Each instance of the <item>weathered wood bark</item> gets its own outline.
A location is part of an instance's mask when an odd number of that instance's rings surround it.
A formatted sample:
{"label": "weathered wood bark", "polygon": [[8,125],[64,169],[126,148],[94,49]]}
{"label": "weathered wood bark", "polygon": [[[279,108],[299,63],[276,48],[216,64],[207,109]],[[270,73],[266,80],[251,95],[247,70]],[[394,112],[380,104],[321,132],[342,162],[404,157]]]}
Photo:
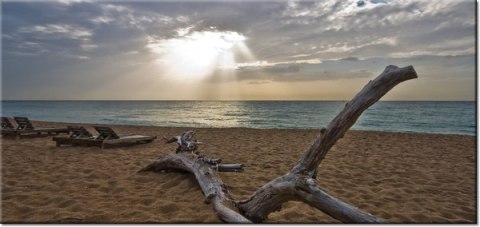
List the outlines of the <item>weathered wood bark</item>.
{"label": "weathered wood bark", "polygon": [[173,143],[173,142],[177,143],[178,147],[177,148],[176,153],[183,152],[193,152],[195,153],[197,151],[198,147],[201,143],[193,139],[194,135],[194,131],[192,129],[191,131],[187,131],[183,133],[179,136],[171,137],[172,138],[167,138],[163,137],[167,144],[168,143]]}
{"label": "weathered wood bark", "polygon": [[169,138],[165,138],[167,144],[175,142],[178,144],[175,154],[171,154],[156,161],[142,169],[138,172],[150,171],[175,170],[194,174],[200,187],[206,198],[205,202],[213,205],[214,210],[222,221],[229,223],[251,223],[251,221],[241,215],[239,212],[235,211],[236,207],[230,195],[226,186],[216,172],[217,171],[238,172],[243,170],[243,164],[221,164],[221,159],[210,158],[204,155],[199,155],[198,146],[200,143],[193,139],[194,131],[188,131],[179,136]]}
{"label": "weathered wood bark", "polygon": [[244,165],[242,164],[218,164],[213,168],[216,170],[220,172],[242,172],[243,170]]}
{"label": "weathered wood bark", "polygon": [[[363,212],[339,200],[329,196],[316,186],[315,176],[320,163],[337,140],[343,137],[345,133],[356,121],[363,111],[376,102],[391,89],[398,84],[409,79],[417,78],[417,75],[412,66],[401,68],[391,65],[386,67],[383,73],[374,80],[369,82],[351,101],[346,104],[344,109],[332,120],[327,129],[322,129],[320,134],[289,173],[268,183],[254,193],[249,199],[239,202],[238,206],[244,213],[246,217],[257,222],[264,220],[270,213],[279,209],[283,203],[289,200],[302,200],[330,215],[334,218],[343,222],[349,223],[353,222],[360,223],[382,223],[384,221],[368,213]],[[281,194],[296,195],[288,199],[277,199],[279,187],[283,190]],[[295,182],[295,188],[285,188],[285,185],[290,185]]]}
{"label": "weathered wood bark", "polygon": [[[174,169],[191,172],[195,175],[208,201],[212,203],[216,212],[223,221],[236,223],[261,222],[271,213],[280,209],[283,203],[293,200],[302,201],[322,211],[336,219],[346,223],[383,223],[383,220],[350,205],[330,195],[317,186],[316,177],[318,167],[330,149],[356,121],[363,112],[399,83],[418,77],[412,66],[401,68],[394,66],[387,66],[383,73],[364,87],[345,107],[332,121],[327,128],[321,129],[320,134],[292,169],[286,174],[271,181],[260,188],[248,199],[241,201],[234,201],[230,196],[224,185],[212,167],[212,159],[197,157],[195,152],[198,144],[193,138],[193,132],[188,132],[166,141],[179,143],[177,154],[170,155],[153,163],[142,170],[155,170]],[[243,216],[231,209],[234,204]],[[191,151],[192,158],[186,155],[185,151]],[[218,167],[220,160],[214,164]]]}
{"label": "weathered wood bark", "polygon": [[228,223],[252,223],[236,211],[235,212],[235,207],[229,194],[226,186],[218,175],[204,159],[200,158],[196,155],[183,152],[184,153],[171,154],[158,160],[144,168],[139,172],[148,171],[177,170],[189,172],[195,175],[200,187],[206,198],[205,202],[212,204],[215,211],[221,220]]}
{"label": "weathered wood bark", "polygon": [[362,211],[357,208],[350,205],[330,195],[321,189],[314,185],[310,185],[306,190],[297,190],[297,195],[299,195],[302,201],[324,212],[332,217],[345,223],[385,223],[385,221],[370,214]]}
{"label": "weathered wood bark", "polygon": [[323,132],[315,141],[305,153],[297,164],[292,171],[298,173],[306,171],[310,174],[313,174],[324,157],[337,140],[343,137],[345,133],[356,121],[365,110],[376,102],[395,86],[404,81],[417,78],[417,75],[412,66],[401,68],[392,65],[388,65],[382,74],[372,81],[370,81],[351,101],[346,104],[344,108],[331,122],[326,130],[322,130]]}

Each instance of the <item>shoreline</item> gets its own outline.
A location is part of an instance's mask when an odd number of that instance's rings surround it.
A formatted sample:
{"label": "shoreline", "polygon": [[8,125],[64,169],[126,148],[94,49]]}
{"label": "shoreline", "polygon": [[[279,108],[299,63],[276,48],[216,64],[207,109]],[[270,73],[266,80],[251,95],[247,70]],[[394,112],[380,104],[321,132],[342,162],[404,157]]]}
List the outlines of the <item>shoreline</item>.
{"label": "shoreline", "polygon": [[[50,137],[27,138],[18,140],[2,138],[2,223],[220,223],[211,206],[204,203],[204,197],[192,175],[174,172],[164,173],[136,173],[141,169],[161,156],[174,152],[176,144],[164,144],[161,138],[165,136],[176,136],[188,129],[195,129],[197,139],[203,143],[199,151],[214,158],[221,158],[226,163],[240,163],[245,165],[245,171],[240,173],[219,173],[236,200],[246,199],[262,185],[287,172],[317,136],[319,129],[196,128],[97,124],[33,121],[35,127],[60,127],[68,125],[82,125],[95,134],[92,125],[110,126],[120,134],[157,135],[158,139],[151,143],[133,146],[104,149],[93,147],[57,147]],[[332,195],[363,210],[393,223],[476,223],[476,136],[368,131],[350,130],[330,151],[320,166],[317,181],[319,185]],[[265,223],[339,223],[327,215],[300,202],[287,202],[280,211],[270,214]]]}
{"label": "shoreline", "polygon": [[[11,116],[21,114],[36,120],[77,123],[156,126],[171,127],[221,128],[235,128],[242,127],[268,129],[280,128],[293,129],[319,129],[327,126],[340,111],[344,108],[345,102],[300,102],[296,101],[288,102],[194,102],[141,102],[137,101],[127,102],[108,102],[104,103],[95,101],[78,103],[73,102],[59,103],[45,101],[41,102],[23,103],[18,102],[4,103],[4,115]],[[475,103],[471,102],[396,102],[380,101],[364,112],[352,129],[359,130],[386,131],[398,132],[454,134],[475,136],[477,132],[475,122]]]}
{"label": "shoreline", "polygon": [[[319,132],[322,127],[316,128],[264,128],[242,127],[195,127],[173,126],[167,126],[145,125],[128,124],[102,123],[88,123],[70,122],[52,121],[34,120],[30,119],[33,124],[37,123],[44,126],[49,126],[49,124],[66,126],[70,125],[87,126],[106,126],[117,127],[115,126],[124,127],[144,127],[163,128],[165,129],[170,128],[174,128],[187,130],[204,129],[243,129],[266,130],[288,130],[311,131],[315,131]],[[419,132],[391,131],[368,130],[354,129],[350,129],[347,131],[362,132],[369,132],[388,133],[411,134],[421,134],[434,135],[457,136],[462,136],[477,137],[477,135],[462,134],[448,133],[439,133],[431,132],[433,133],[425,132]],[[327,125],[323,126],[327,128]]]}

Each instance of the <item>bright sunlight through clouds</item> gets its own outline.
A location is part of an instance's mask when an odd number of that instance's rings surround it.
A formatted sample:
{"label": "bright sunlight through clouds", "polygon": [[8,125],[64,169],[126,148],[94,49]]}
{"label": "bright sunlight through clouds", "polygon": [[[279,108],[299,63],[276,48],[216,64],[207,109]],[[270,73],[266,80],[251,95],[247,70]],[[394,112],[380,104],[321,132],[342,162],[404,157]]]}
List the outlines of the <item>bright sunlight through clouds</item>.
{"label": "bright sunlight through clouds", "polygon": [[158,55],[158,59],[155,62],[161,67],[165,69],[170,74],[175,75],[176,79],[184,80],[201,79],[215,71],[217,69],[232,70],[236,68],[235,54],[241,54],[248,58],[252,58],[251,53],[245,43],[248,38],[238,32],[228,31],[196,31],[189,34],[190,27],[177,30],[178,37],[167,39],[156,39],[152,36],[147,37],[148,42],[147,47],[154,53]]}
{"label": "bright sunlight through clouds", "polygon": [[8,1],[2,4],[2,96],[6,99],[75,99],[86,100],[90,99],[181,100],[349,100],[362,86],[381,72],[388,65],[413,65],[421,79],[403,84],[385,96],[383,100],[475,100],[476,38],[475,1],[445,0],[430,1],[394,0],[248,1],[114,1],[63,0],[42,2],[28,1]]}

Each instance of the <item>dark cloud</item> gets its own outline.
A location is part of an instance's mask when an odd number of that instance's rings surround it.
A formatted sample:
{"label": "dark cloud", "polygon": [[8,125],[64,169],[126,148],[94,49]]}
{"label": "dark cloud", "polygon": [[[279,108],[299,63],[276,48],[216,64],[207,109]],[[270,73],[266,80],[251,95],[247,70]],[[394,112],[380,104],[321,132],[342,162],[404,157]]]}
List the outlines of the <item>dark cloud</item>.
{"label": "dark cloud", "polygon": [[[175,37],[177,29],[194,25],[191,31],[199,31],[215,27],[218,31],[227,30],[240,32],[249,38],[248,43],[259,59],[274,62],[291,60],[291,56],[300,55],[322,59],[343,58],[353,55],[364,57],[370,57],[417,51],[441,52],[448,51],[449,45],[441,45],[454,40],[464,40],[464,46],[455,46],[456,50],[465,52],[474,44],[472,40],[466,40],[467,36],[473,39],[475,30],[473,3],[466,1],[451,2],[447,1],[432,2],[426,1],[388,1],[384,0],[352,2],[351,1],[299,1],[293,4],[285,2],[145,2],[139,3],[129,2],[121,3],[83,2],[67,4],[52,3],[12,2],[5,3],[2,8],[3,34],[17,35],[16,39],[25,42],[32,42],[35,36],[16,33],[19,29],[61,23],[74,27],[92,31],[91,44],[99,46],[97,54],[107,53],[114,54],[114,48],[100,48],[104,46],[124,45],[123,49],[139,49],[141,41],[146,36],[161,38]],[[66,43],[61,46],[73,52],[83,50],[80,46],[85,43]],[[356,6],[358,2],[364,2],[364,7],[350,8]],[[395,41],[383,45],[385,38]]]}
{"label": "dark cloud", "polygon": [[[404,65],[414,64],[422,77],[430,79],[463,78],[474,80],[475,58],[475,1],[463,1],[353,0],[347,1],[325,0],[321,1],[267,1],[251,2],[229,1],[197,2],[188,1],[174,2],[72,2],[68,4],[56,2],[2,2],[2,43],[3,65],[2,74],[4,95],[13,94],[16,87],[25,87],[29,90],[43,81],[65,81],[64,86],[68,86],[65,74],[73,73],[66,68],[79,65],[86,66],[105,80],[112,79],[115,75],[97,69],[99,65],[112,67],[139,64],[149,65],[158,56],[146,47],[151,40],[166,40],[179,37],[179,28],[189,32],[210,30],[215,31],[234,31],[247,37],[245,43],[255,59],[235,55],[238,64],[259,61],[269,64],[239,68],[234,71],[237,79],[253,84],[259,84],[271,81],[285,82],[348,79],[372,76],[372,72],[380,72],[385,65],[395,64]],[[213,82],[226,81],[218,68],[209,79]],[[64,71],[53,70],[59,65],[63,67]],[[315,59],[322,62],[312,64]]]}
{"label": "dark cloud", "polygon": [[370,0],[370,2],[374,4],[383,3],[387,3],[392,0]]}
{"label": "dark cloud", "polygon": [[401,67],[413,64],[421,78],[428,80],[442,80],[450,78],[455,75],[457,79],[473,79],[475,62],[474,55],[444,56],[421,55],[413,57],[403,58],[380,57],[364,59],[360,59],[353,57],[336,60],[327,60],[321,63],[310,64],[306,63],[285,63],[270,65],[261,65],[244,66],[235,70],[235,78],[224,78],[222,71],[217,71],[213,76],[208,78],[208,82],[215,83],[230,82],[233,80],[248,81],[249,84],[263,84],[271,82],[293,82],[314,81],[329,80],[350,79],[373,78],[382,72],[386,66],[392,64]]}
{"label": "dark cloud", "polygon": [[364,69],[356,70],[345,70],[341,71],[325,70],[319,69],[315,71],[311,71],[303,70],[295,72],[287,72],[283,71],[280,73],[275,73],[271,72],[267,69],[260,67],[256,68],[240,69],[237,72],[237,80],[244,80],[252,82],[250,83],[256,82],[265,83],[266,81],[287,82],[295,82],[312,81],[327,80],[350,79],[367,78],[371,77],[373,73],[369,71]]}
{"label": "dark cloud", "polygon": [[360,60],[356,57],[348,57],[344,58],[340,59],[340,60],[349,61],[356,61]]}
{"label": "dark cloud", "polygon": [[361,68],[349,70],[342,70],[342,63],[338,61],[331,61],[329,62],[315,64],[297,63],[269,65],[267,66],[250,66],[242,67],[236,70],[236,78],[240,80],[256,81],[260,81],[263,83],[266,81],[291,82],[302,81],[334,80],[341,79],[351,79],[367,77],[371,77],[373,72]]}
{"label": "dark cloud", "polygon": [[264,69],[263,70],[268,73],[275,74],[295,73],[299,72],[301,69],[301,68],[298,64],[279,64],[274,66],[264,67]]}

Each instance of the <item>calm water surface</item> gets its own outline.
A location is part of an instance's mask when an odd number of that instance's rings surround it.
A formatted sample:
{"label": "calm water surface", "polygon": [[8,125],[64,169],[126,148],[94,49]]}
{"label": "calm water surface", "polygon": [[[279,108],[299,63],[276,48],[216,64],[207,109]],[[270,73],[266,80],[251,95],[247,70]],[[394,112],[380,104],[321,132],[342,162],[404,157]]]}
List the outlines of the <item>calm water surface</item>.
{"label": "calm water surface", "polygon": [[[26,116],[35,120],[83,123],[145,125],[183,127],[237,127],[260,128],[300,128],[305,129],[326,127],[331,120],[344,108],[345,102],[329,101],[2,101],[2,116]],[[383,131],[438,133],[476,135],[476,109],[475,102],[416,102],[382,101],[375,104],[364,112],[352,129]]]}

